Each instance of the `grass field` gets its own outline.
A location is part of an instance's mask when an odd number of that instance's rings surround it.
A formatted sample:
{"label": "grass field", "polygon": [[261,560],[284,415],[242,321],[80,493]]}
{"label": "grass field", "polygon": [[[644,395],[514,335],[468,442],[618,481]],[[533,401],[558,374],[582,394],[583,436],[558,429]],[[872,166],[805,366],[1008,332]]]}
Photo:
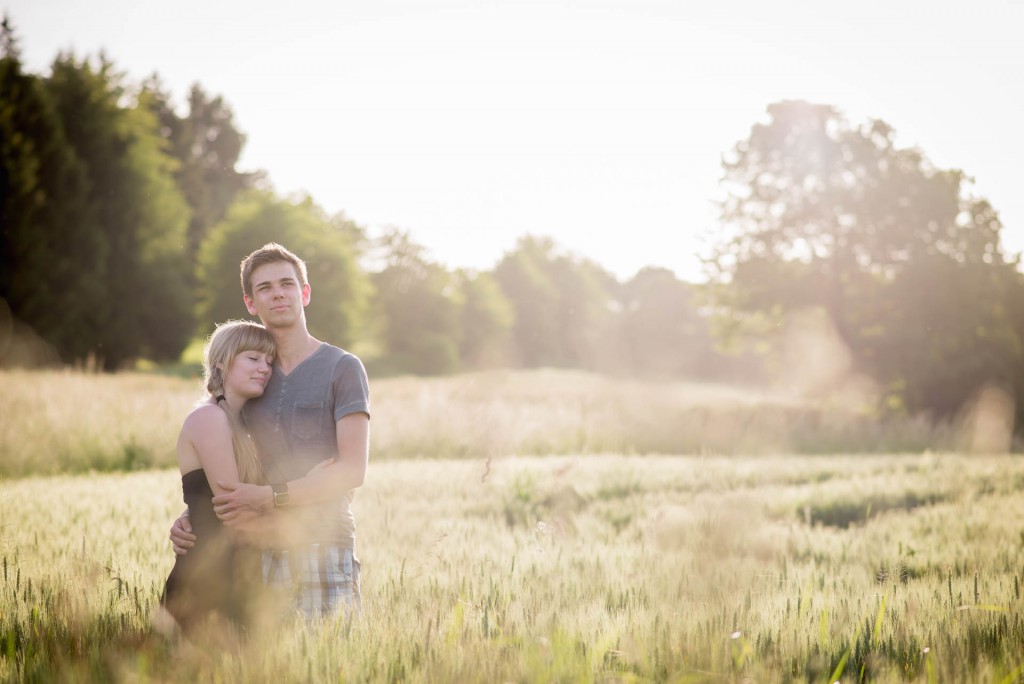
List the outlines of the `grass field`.
{"label": "grass field", "polygon": [[363,615],[309,626],[291,623],[226,648],[177,646],[149,632],[150,613],[172,560],[165,532],[181,506],[176,473],[169,470],[29,478],[1,483],[0,678],[5,681],[744,681],[1018,681],[1024,668],[1021,586],[1024,568],[1024,463],[1012,457],[901,456],[897,457],[566,457],[475,460],[422,460],[375,463],[356,501],[364,599]]}
{"label": "grass field", "polygon": [[[892,416],[883,420],[871,410],[819,400],[812,402],[765,390],[681,382],[643,383],[573,371],[538,370],[530,371],[494,371],[439,378],[390,378],[372,381],[371,451],[375,460],[429,458],[480,459],[524,455],[595,454],[812,454],[955,451],[970,442],[960,425],[933,425],[921,418]],[[0,371],[0,477],[95,471],[122,471],[175,465],[174,443],[183,418],[200,395],[198,381],[145,373],[108,375],[66,371]]]}
{"label": "grass field", "polygon": [[[627,383],[580,373],[549,371],[490,373],[435,379],[394,378],[375,383],[370,476],[355,501],[363,576],[363,612],[310,625],[286,620],[242,640],[190,643],[167,639],[151,629],[153,609],[173,560],[166,532],[183,505],[172,451],[178,425],[197,395],[195,382],[143,374],[27,373],[0,371],[0,671],[0,681],[249,682],[334,681],[443,682],[624,681],[1021,681],[1024,677],[1024,526],[1024,462],[1017,457],[923,450],[963,443],[962,426],[933,426],[913,418],[883,422],[850,408],[802,403],[777,394],[717,386]],[[793,451],[829,451],[905,447],[912,455],[796,455]]]}

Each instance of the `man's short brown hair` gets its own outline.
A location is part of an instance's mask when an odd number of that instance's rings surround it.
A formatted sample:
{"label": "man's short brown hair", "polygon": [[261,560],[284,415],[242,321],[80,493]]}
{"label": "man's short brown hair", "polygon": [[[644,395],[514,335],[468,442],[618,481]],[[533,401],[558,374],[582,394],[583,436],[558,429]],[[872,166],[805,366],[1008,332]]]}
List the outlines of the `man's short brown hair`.
{"label": "man's short brown hair", "polygon": [[299,278],[301,286],[308,284],[307,268],[303,260],[283,246],[276,243],[269,243],[247,256],[241,263],[241,283],[244,295],[252,297],[252,290],[251,277],[254,270],[263,265],[278,262],[286,262],[293,265]]}

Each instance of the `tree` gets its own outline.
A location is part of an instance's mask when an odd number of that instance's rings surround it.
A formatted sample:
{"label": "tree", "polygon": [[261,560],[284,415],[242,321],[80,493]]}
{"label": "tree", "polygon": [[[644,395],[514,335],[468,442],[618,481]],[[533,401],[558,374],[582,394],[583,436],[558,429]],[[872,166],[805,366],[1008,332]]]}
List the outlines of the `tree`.
{"label": "tree", "polygon": [[98,319],[96,350],[106,367],[113,368],[134,357],[175,358],[187,342],[192,325],[191,301],[183,274],[187,273],[184,248],[189,212],[172,179],[173,161],[166,153],[152,111],[133,100],[111,62],[101,56],[97,65],[64,54],[56,58],[46,85],[70,147],[85,169],[89,182],[87,195],[106,251],[101,267],[103,295],[89,302]]}
{"label": "tree", "polygon": [[568,365],[560,338],[560,325],[558,319],[558,293],[545,270],[545,263],[552,258],[553,242],[532,237],[520,238],[515,250],[505,255],[494,270],[494,275],[507,299],[511,302],[514,312],[512,332],[515,351],[521,364],[527,367]]}
{"label": "tree", "polygon": [[192,85],[188,95],[188,113],[180,117],[158,76],[154,75],[142,86],[146,103],[159,120],[161,136],[166,140],[168,152],[178,161],[174,176],[180,190],[191,208],[191,216],[187,233],[187,256],[193,264],[200,245],[211,227],[224,218],[228,208],[239,192],[252,186],[262,173],[241,173],[235,169],[247,137],[236,128],[233,110],[221,96],[209,96],[198,83]]}
{"label": "tree", "polygon": [[339,346],[350,346],[362,339],[371,287],[368,278],[358,265],[358,257],[351,238],[359,230],[344,218],[331,219],[308,198],[291,201],[282,200],[267,191],[249,190],[242,194],[228,212],[224,220],[214,226],[201,247],[198,258],[199,302],[197,312],[200,333],[210,333],[217,322],[246,317],[240,280],[240,263],[244,257],[269,242],[277,242],[292,250],[306,262],[313,297],[308,308],[309,328],[313,335]]}
{"label": "tree", "polygon": [[497,281],[491,273],[481,272],[457,271],[454,275],[456,288],[459,293],[462,304],[459,320],[461,335],[459,342],[459,356],[464,367],[474,369],[507,365],[511,342],[510,333],[514,318],[513,307],[503,293]]}
{"label": "tree", "polygon": [[407,233],[399,230],[390,230],[378,242],[385,268],[372,275],[375,291],[373,311],[380,327],[382,364],[385,371],[426,375],[450,373],[459,367],[460,317],[462,301],[451,273],[427,258],[423,247],[412,241]]}
{"label": "tree", "polygon": [[699,314],[697,298],[692,285],[681,281],[671,271],[661,268],[649,267],[641,270],[621,288],[621,310],[619,328],[624,357],[622,368],[632,374],[660,377],[705,377],[713,370],[717,361],[708,321]]}
{"label": "tree", "polygon": [[95,308],[103,293],[100,276],[105,265],[105,244],[97,227],[95,207],[89,200],[87,171],[70,146],[49,94],[40,78],[23,72],[16,48],[17,42],[8,19],[4,19],[0,42],[0,225],[0,299],[6,300],[10,313],[52,346],[66,360],[82,359],[94,350],[101,323]]}
{"label": "tree", "polygon": [[995,383],[1009,388],[1021,386],[1022,352],[1020,332],[1007,314],[1012,301],[1024,295],[1019,275],[1012,264],[961,263],[938,255],[929,255],[908,263],[891,284],[894,296],[889,299],[884,319],[897,334],[882,335],[868,347],[878,375],[898,384],[898,392],[908,408],[928,410],[937,416],[948,417],[958,413],[964,402],[985,385]]}
{"label": "tree", "polygon": [[612,363],[618,352],[608,345],[612,338],[613,315],[610,305],[614,298],[617,283],[613,277],[593,262],[558,252],[554,242],[548,238],[528,236],[519,240],[515,250],[507,254],[496,267],[494,274],[515,312],[512,335],[521,363],[529,367],[547,366],[601,369]]}
{"label": "tree", "polygon": [[[719,285],[720,305],[731,316],[736,331],[753,322],[774,326],[796,309],[807,307],[824,309],[857,366],[897,392],[908,408],[945,416],[966,399],[966,386],[999,374],[1006,363],[987,364],[983,372],[966,361],[985,330],[1004,341],[997,344],[1007,363],[1012,363],[1017,343],[1006,336],[1007,322],[1000,306],[982,306],[971,312],[923,305],[909,312],[903,305],[911,284],[924,300],[952,286],[971,293],[1007,263],[999,244],[999,218],[986,201],[968,195],[968,180],[961,171],[935,169],[919,150],[897,148],[893,129],[878,119],[854,128],[834,107],[789,101],[768,106],[768,122],[756,124],[749,135],[723,161],[727,198],[722,205],[722,234],[709,263],[710,276]],[[937,392],[928,391],[930,371],[908,361],[917,354],[956,377]],[[925,323],[925,310],[932,318],[926,325],[940,325],[944,335],[915,338],[906,332]],[[962,343],[945,345],[953,337]]]}

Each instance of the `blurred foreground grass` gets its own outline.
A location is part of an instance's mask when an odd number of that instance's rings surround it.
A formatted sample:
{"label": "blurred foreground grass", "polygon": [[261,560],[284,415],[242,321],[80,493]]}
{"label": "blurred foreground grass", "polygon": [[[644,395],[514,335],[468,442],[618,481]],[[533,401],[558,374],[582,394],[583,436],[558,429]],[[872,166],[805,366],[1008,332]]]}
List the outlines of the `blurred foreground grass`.
{"label": "blurred foreground grass", "polygon": [[1014,457],[915,456],[832,457],[638,457],[608,456],[375,462],[356,501],[365,611],[355,620],[340,617],[310,626],[292,622],[243,644],[186,646],[166,641],[148,630],[151,609],[173,560],[165,536],[180,507],[179,479],[173,470],[33,478],[0,482],[0,681],[161,681],[276,682],[297,681],[893,681],[1018,681],[1024,669],[1024,533],[1024,462]]}
{"label": "blurred foreground grass", "polygon": [[[832,405],[797,401],[758,390],[690,383],[642,383],[571,371],[539,370],[531,371],[495,371],[440,378],[388,378],[372,382],[372,458],[376,461],[398,458],[473,458],[584,453],[649,454],[735,454],[908,452],[957,450],[962,440],[955,425],[934,425],[920,418],[879,418],[871,413]],[[0,371],[0,477],[69,472],[129,470],[174,465],[174,444],[182,420],[200,394],[198,381],[138,372],[107,375],[68,371]]]}

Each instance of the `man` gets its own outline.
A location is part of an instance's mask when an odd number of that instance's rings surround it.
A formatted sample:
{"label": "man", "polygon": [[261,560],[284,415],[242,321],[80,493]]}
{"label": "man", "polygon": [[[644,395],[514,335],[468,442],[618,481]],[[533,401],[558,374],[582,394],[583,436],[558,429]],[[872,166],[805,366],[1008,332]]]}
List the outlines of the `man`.
{"label": "man", "polygon": [[[276,341],[274,370],[262,396],[248,401],[245,418],[261,456],[268,485],[220,483],[228,492],[213,498],[214,509],[227,526],[249,527],[263,515],[277,521],[292,516],[302,521],[301,540],[289,549],[264,553],[263,572],[268,587],[290,589],[297,583],[296,606],[308,618],[324,615],[343,605],[351,609],[360,606],[359,563],[355,555],[355,526],[351,509],[352,491],[363,484],[368,458],[369,430],[369,390],[365,371],[358,357],[314,338],[307,330],[305,308],[310,302],[311,290],[304,261],[280,245],[270,243],[246,257],[241,266],[242,296],[249,312],[259,317]],[[195,540],[186,512],[172,525],[171,538],[176,553],[185,554]]]}

